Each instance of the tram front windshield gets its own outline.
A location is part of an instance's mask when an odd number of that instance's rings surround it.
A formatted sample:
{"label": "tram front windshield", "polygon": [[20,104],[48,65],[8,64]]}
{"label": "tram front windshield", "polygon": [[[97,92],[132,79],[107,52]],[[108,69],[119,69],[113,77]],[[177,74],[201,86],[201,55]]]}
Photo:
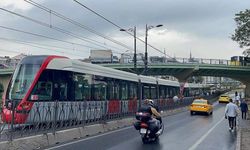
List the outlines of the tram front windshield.
{"label": "tram front windshield", "polygon": [[37,73],[41,66],[44,61],[48,56],[44,55],[39,55],[35,56],[28,56],[22,59],[19,64],[16,68],[13,75],[9,85],[8,86],[6,97],[7,100],[20,100],[24,98],[30,88],[30,86],[32,83]]}
{"label": "tram front windshield", "polygon": [[7,91],[7,99],[12,100],[19,100],[23,99],[27,92],[30,87],[31,83],[33,82],[34,78],[40,67],[40,65],[36,64],[21,64],[19,65],[18,65],[14,73],[11,81]]}

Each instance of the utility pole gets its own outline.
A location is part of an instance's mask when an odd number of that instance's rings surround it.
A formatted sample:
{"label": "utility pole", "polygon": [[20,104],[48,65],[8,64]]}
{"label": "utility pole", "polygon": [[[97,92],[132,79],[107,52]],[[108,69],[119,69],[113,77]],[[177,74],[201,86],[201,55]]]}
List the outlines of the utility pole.
{"label": "utility pole", "polygon": [[147,44],[148,30],[152,29],[152,28],[164,26],[160,24],[161,25],[153,26],[149,25],[151,26],[149,26],[146,24],[145,39],[145,61],[144,59],[145,66],[144,71],[145,73],[143,74],[147,75],[148,65],[148,55],[147,48]]}

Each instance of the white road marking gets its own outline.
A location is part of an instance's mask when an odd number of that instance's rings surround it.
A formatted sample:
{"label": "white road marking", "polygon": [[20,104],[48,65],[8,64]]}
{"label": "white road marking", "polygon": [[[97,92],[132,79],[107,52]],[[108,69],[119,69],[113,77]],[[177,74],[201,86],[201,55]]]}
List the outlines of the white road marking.
{"label": "white road marking", "polygon": [[130,127],[127,127],[120,129],[112,131],[110,131],[106,133],[94,136],[93,136],[86,138],[80,140],[74,141],[60,145],[45,149],[46,150],[50,150],[66,146],[74,144],[80,142],[93,139],[99,137],[111,134],[117,132],[125,130],[131,128],[133,128],[133,126],[128,126]]}
{"label": "white road marking", "polygon": [[224,119],[224,118],[223,116],[219,122],[218,122],[204,134],[195,144],[191,146],[188,150],[195,150],[200,143],[203,142],[206,137],[220,124]]}

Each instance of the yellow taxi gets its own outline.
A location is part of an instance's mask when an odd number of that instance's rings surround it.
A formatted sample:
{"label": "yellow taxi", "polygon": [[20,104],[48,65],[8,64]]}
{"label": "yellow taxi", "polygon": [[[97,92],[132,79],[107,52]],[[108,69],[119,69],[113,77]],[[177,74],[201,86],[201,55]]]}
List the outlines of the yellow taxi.
{"label": "yellow taxi", "polygon": [[230,98],[228,95],[221,95],[219,98],[219,103],[228,103]]}
{"label": "yellow taxi", "polygon": [[202,99],[195,99],[191,105],[190,106],[190,114],[193,115],[195,113],[199,112],[203,112],[207,114],[207,115],[211,114],[212,116],[213,111],[213,107],[208,100]]}

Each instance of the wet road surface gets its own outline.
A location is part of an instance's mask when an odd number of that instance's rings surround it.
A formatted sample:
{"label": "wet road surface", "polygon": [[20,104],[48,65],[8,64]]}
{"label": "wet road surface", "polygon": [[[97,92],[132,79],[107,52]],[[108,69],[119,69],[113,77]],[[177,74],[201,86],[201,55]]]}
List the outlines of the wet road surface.
{"label": "wet road surface", "polygon": [[184,112],[171,116],[164,118],[163,121],[165,125],[165,129],[164,133],[160,137],[159,143],[142,144],[142,142],[139,133],[133,127],[129,127],[121,129],[100,135],[91,137],[68,143],[49,148],[55,150],[73,150],[84,150],[82,149],[91,150],[153,150],[196,150],[234,150],[236,145],[236,132],[230,132],[228,129],[228,123],[226,119],[224,119],[224,114],[225,104],[221,104],[215,103],[214,108],[213,115],[208,116],[200,114],[191,116],[189,111]]}

